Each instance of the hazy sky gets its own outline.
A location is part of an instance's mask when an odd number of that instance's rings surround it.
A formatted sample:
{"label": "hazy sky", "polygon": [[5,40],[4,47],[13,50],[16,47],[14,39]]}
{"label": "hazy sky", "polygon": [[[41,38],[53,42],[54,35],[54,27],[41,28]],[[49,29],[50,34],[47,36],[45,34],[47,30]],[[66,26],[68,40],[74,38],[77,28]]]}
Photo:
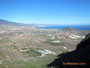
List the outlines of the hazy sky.
{"label": "hazy sky", "polygon": [[83,24],[90,25],[90,0],[0,0],[0,19],[3,19],[16,22],[27,23],[45,24],[58,24],[65,25],[63,24],[68,25],[66,24],[71,25],[71,24],[74,25]]}

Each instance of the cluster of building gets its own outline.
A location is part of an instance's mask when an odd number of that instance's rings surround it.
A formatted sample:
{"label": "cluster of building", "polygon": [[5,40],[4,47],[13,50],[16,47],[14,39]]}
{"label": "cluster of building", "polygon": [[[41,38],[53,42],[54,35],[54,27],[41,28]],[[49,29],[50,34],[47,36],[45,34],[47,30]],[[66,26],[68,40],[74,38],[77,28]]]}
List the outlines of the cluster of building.
{"label": "cluster of building", "polygon": [[84,36],[74,35],[70,35],[69,38],[74,39],[78,39],[82,38],[82,39],[86,37]]}
{"label": "cluster of building", "polygon": [[40,54],[41,52],[41,56],[39,57],[42,57],[49,54],[55,55],[56,53],[46,49],[44,50],[37,50]]}

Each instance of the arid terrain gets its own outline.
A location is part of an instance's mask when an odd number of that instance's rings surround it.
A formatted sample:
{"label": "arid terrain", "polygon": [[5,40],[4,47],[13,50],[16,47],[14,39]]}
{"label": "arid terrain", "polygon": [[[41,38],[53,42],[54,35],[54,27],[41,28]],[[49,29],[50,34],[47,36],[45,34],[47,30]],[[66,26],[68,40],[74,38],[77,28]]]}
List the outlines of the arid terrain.
{"label": "arid terrain", "polygon": [[[25,67],[30,68],[46,68],[45,66],[56,58],[57,55],[62,53],[71,51],[75,49],[77,44],[85,37],[85,35],[89,33],[90,31],[80,30],[73,29],[68,27],[67,28],[59,29],[39,29],[35,28],[42,25],[25,26],[23,25],[16,26],[18,25],[4,24],[2,23],[0,26],[0,68],[27,68]],[[6,21],[5,23],[7,23]]]}

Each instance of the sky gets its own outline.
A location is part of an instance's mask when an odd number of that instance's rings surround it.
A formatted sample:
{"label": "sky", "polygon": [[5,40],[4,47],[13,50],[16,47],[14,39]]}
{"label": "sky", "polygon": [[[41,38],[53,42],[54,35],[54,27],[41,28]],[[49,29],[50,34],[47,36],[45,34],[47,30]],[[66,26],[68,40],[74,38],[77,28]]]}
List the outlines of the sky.
{"label": "sky", "polygon": [[22,23],[29,24],[52,24],[67,25],[90,25],[90,0],[0,0],[0,19],[2,19],[10,21]]}

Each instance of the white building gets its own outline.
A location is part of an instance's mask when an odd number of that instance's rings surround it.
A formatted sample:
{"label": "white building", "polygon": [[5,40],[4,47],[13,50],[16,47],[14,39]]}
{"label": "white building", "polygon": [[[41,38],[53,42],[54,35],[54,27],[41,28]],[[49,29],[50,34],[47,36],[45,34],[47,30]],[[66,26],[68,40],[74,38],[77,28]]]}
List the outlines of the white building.
{"label": "white building", "polygon": [[44,50],[37,50],[38,52],[42,54],[42,56],[44,56],[48,54],[52,54],[55,55],[56,53],[46,49]]}
{"label": "white building", "polygon": [[69,49],[67,47],[63,47],[65,49]]}
{"label": "white building", "polygon": [[78,35],[77,35],[70,35],[69,38],[74,39],[78,39],[82,37]]}
{"label": "white building", "polygon": [[50,42],[56,43],[60,43],[60,41],[56,40],[58,41],[52,41]]}

